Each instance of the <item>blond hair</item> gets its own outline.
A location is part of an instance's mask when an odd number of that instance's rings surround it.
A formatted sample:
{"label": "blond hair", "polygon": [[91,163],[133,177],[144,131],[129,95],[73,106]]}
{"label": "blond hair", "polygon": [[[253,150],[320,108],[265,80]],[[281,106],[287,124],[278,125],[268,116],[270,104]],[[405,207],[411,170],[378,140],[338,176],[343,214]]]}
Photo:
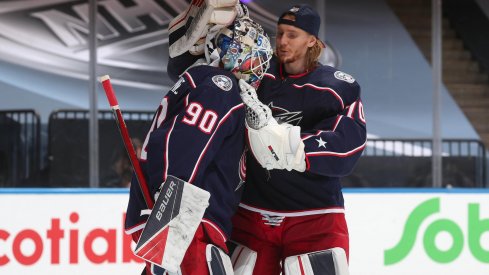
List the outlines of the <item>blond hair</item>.
{"label": "blond hair", "polygon": [[322,42],[317,38],[315,44],[307,50],[306,55],[306,66],[305,66],[307,71],[313,70],[318,64],[319,63],[319,59],[321,55],[323,49]]}

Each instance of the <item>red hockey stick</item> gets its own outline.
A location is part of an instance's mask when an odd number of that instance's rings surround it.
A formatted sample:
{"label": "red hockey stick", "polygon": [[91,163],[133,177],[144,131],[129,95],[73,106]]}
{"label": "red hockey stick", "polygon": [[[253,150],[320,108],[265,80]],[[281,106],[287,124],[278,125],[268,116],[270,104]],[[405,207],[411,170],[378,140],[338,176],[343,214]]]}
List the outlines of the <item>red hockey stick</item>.
{"label": "red hockey stick", "polygon": [[106,75],[99,77],[104,89],[111,108],[113,112],[115,118],[127,152],[128,154],[138,182],[148,209],[152,209],[154,204],[151,196],[149,190],[148,185],[144,177],[138,160],[136,154],[135,150],[131,141],[129,133],[124,120],[115,94],[110,81],[110,77]]}

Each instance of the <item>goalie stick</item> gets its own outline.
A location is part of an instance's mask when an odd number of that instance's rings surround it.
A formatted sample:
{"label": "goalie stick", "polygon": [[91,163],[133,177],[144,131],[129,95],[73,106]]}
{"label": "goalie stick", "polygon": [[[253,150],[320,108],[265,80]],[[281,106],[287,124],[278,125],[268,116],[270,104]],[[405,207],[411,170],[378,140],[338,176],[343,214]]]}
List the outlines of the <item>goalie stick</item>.
{"label": "goalie stick", "polygon": [[130,136],[124,120],[114,91],[110,81],[110,77],[107,75],[103,75],[105,76],[100,77],[100,81],[103,87],[115,119],[125,147],[128,154],[137,179],[140,189],[142,193],[148,209],[152,209],[154,204],[152,198],[150,194],[148,185],[143,175],[142,169],[139,164],[133,144],[132,144]]}

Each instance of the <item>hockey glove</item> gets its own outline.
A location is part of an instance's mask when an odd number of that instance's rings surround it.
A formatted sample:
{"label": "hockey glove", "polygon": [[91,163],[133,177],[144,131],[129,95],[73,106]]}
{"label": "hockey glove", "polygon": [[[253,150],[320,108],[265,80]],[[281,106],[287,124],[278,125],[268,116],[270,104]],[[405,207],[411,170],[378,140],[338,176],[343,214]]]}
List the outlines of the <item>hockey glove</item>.
{"label": "hockey glove", "polygon": [[247,107],[246,122],[247,132],[251,151],[261,166],[269,170],[274,169],[285,169],[289,171],[294,170],[301,172],[305,171],[306,166],[305,159],[304,144],[301,139],[300,134],[300,127],[291,125],[286,123],[278,124],[276,120],[272,117],[272,113],[269,107],[265,105],[258,99],[255,89],[243,80],[239,81],[241,91],[240,96]]}
{"label": "hockey glove", "polygon": [[261,166],[269,170],[276,169],[285,169],[289,171],[294,170],[301,172],[305,171],[306,166],[305,159],[304,144],[300,137],[300,126],[293,126],[287,123],[279,124],[272,118],[273,122],[258,130],[251,128],[247,125],[247,131],[251,151]]}
{"label": "hockey glove", "polygon": [[200,55],[204,53],[205,41],[205,37],[209,29],[214,25],[218,25],[227,26],[232,24],[237,14],[243,12],[238,0],[204,0],[206,1],[193,0],[190,4],[188,8],[172,20],[169,25],[169,35],[180,29],[185,27],[185,34],[174,41],[170,41],[169,54],[171,58],[178,56],[188,51],[194,55]]}
{"label": "hockey glove", "polygon": [[239,79],[240,92],[240,96],[242,100],[246,106],[246,121],[248,126],[254,129],[259,129],[267,125],[271,119],[276,122],[273,118],[272,113],[269,107],[264,104],[259,100],[255,89],[243,79]]}

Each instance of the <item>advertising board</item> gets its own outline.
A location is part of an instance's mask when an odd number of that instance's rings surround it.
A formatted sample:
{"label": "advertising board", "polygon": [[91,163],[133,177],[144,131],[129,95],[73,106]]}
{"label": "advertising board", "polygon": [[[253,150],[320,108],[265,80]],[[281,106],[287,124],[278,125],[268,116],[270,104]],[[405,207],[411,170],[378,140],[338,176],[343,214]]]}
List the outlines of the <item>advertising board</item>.
{"label": "advertising board", "polygon": [[[399,275],[408,274],[429,275],[433,274],[456,275],[464,274],[479,275],[489,275],[489,190],[473,189],[434,190],[430,189],[347,189],[345,193],[346,213],[350,234],[350,274],[355,275]],[[140,274],[143,264],[132,252],[134,245],[129,237],[123,234],[123,222],[128,196],[128,189],[0,189],[0,274]]]}

